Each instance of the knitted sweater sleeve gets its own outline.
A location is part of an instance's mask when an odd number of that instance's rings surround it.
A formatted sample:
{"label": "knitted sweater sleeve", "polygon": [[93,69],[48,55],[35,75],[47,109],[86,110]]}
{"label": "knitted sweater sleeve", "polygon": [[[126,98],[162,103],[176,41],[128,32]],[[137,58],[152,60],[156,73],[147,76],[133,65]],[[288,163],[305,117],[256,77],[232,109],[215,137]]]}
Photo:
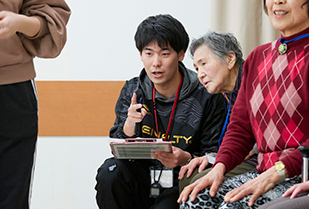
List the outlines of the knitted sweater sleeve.
{"label": "knitted sweater sleeve", "polygon": [[22,6],[20,13],[28,16],[32,16],[36,17],[40,20],[41,24],[41,28],[38,34],[34,37],[28,37],[23,34],[18,34],[24,46],[31,55],[36,56],[43,58],[53,58],[59,55],[64,46],[66,42],[66,25],[68,22],[71,13],[70,9],[64,0],[25,0]]}
{"label": "knitted sweater sleeve", "polygon": [[[263,172],[273,166],[276,161],[281,160],[287,169],[288,177],[292,177],[301,173],[302,156],[298,148],[300,146],[309,146],[309,131],[307,127],[308,121],[308,100],[306,96],[309,92],[308,85],[309,81],[308,62],[303,62],[304,64],[299,72],[294,70],[291,74],[291,78],[301,78],[295,81],[291,86],[289,82],[284,83],[287,87],[284,94],[280,97],[285,105],[280,108],[280,106],[276,107],[277,112],[286,112],[291,110],[284,99],[290,93],[295,96],[289,102],[295,104],[292,109],[296,113],[292,119],[287,113],[282,117],[282,121],[288,121],[282,125],[278,124],[275,129],[271,129],[271,131],[277,130],[280,136],[275,140],[266,132],[273,126],[266,126],[269,129],[265,129],[265,123],[260,123],[260,121],[269,119],[265,113],[261,114],[252,114],[257,110],[262,111],[255,105],[259,105],[255,102],[267,103],[267,94],[263,97],[252,100],[255,96],[255,92],[263,92],[254,88],[253,82],[257,76],[261,76],[263,71],[258,69],[264,69],[265,63],[276,67],[277,62],[267,62],[265,59],[277,60],[274,56],[269,56],[270,52],[266,52],[263,56],[263,51],[271,50],[275,43],[271,43],[259,47],[250,54],[246,60],[243,70],[244,73],[240,90],[231,115],[231,121],[229,125],[218,154],[216,158],[216,163],[221,162],[226,166],[226,172],[228,172],[241,163],[256,142],[259,152],[259,163],[256,170]],[[289,61],[290,68],[282,65],[282,69],[298,69],[290,67],[298,64],[293,57]],[[298,85],[301,82],[301,87],[296,90],[287,89]],[[303,60],[308,59],[307,52],[305,51]],[[299,49],[299,56],[302,57],[302,51]],[[292,131],[287,133],[286,130],[294,130]],[[295,121],[299,121],[297,127]],[[257,82],[260,84],[263,82]],[[272,119],[276,119],[274,116]],[[267,111],[270,112],[269,108]]]}

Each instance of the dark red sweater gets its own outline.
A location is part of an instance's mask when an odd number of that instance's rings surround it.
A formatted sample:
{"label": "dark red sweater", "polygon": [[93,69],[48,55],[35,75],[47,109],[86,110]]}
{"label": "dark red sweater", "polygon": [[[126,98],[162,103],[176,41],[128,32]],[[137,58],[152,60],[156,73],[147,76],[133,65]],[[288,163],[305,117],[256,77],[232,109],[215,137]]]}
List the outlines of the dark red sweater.
{"label": "dark red sweater", "polygon": [[[286,167],[289,177],[300,174],[301,173],[302,155],[297,148],[302,145],[309,146],[309,37],[288,43],[288,49],[286,53],[280,56],[278,49],[280,43],[278,40],[258,47],[250,54],[245,63],[243,68],[244,74],[241,87],[231,116],[231,120],[216,159],[216,163],[221,162],[226,166],[227,172],[233,169],[236,165],[240,164],[252,148],[255,142],[257,142],[259,152],[257,170],[260,173],[268,169],[273,166],[275,162],[281,160]],[[286,40],[290,40],[303,34],[309,33],[309,28],[304,31],[289,37],[281,37]]]}

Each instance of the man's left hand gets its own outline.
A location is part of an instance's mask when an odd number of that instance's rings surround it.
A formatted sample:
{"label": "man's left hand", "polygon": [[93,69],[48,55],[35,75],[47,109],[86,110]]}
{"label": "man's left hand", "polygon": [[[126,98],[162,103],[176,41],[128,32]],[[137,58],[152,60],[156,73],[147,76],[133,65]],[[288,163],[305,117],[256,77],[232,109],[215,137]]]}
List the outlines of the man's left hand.
{"label": "man's left hand", "polygon": [[173,146],[172,149],[172,153],[165,152],[161,152],[159,151],[151,153],[152,157],[153,157],[158,160],[165,166],[172,169],[178,166],[185,165],[190,158],[191,158],[191,154],[188,152],[184,151],[181,149]]}

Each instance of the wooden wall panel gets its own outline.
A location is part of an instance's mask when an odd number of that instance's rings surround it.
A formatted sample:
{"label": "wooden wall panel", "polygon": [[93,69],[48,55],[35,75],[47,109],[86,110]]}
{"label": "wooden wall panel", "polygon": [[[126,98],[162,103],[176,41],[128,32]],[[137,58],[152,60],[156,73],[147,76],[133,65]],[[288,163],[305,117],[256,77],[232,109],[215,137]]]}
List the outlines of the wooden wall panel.
{"label": "wooden wall panel", "polygon": [[39,136],[108,136],[110,128],[112,127],[115,117],[114,110],[120,91],[125,82],[123,81],[36,81],[37,86],[39,105]]}

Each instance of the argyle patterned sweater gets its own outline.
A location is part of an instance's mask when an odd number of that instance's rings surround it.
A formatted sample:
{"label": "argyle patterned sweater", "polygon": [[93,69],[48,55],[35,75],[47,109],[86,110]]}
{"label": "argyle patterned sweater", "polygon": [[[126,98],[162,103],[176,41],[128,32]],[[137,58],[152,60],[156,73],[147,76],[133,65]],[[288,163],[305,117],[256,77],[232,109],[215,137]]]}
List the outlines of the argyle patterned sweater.
{"label": "argyle patterned sweater", "polygon": [[[233,169],[236,165],[240,164],[252,148],[255,142],[257,142],[259,152],[257,170],[260,173],[268,169],[274,165],[276,161],[282,161],[286,167],[289,178],[301,174],[302,158],[302,154],[297,148],[300,146],[309,146],[309,37],[300,40],[287,43],[288,49],[284,55],[279,54],[278,49],[280,44],[279,40],[260,46],[253,51],[248,57],[243,68],[244,74],[241,87],[231,116],[231,120],[216,159],[216,163],[221,162],[227,167],[226,173]],[[309,28],[301,32],[290,37],[286,37],[280,36],[285,40],[290,40],[303,34],[309,33]]]}

